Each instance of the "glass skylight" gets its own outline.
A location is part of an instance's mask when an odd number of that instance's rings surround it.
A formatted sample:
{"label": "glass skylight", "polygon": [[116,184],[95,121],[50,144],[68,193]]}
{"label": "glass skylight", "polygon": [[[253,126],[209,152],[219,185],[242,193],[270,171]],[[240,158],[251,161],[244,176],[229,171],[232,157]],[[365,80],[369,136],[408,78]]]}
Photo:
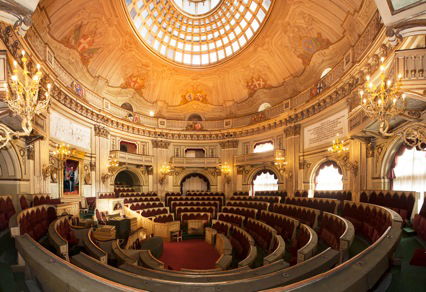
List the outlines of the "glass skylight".
{"label": "glass skylight", "polygon": [[244,48],[256,35],[266,19],[274,0],[159,0],[155,1],[149,0],[124,0],[129,16],[133,23],[135,29],[146,46],[162,57],[176,63],[194,67],[202,67],[217,63],[229,58]]}

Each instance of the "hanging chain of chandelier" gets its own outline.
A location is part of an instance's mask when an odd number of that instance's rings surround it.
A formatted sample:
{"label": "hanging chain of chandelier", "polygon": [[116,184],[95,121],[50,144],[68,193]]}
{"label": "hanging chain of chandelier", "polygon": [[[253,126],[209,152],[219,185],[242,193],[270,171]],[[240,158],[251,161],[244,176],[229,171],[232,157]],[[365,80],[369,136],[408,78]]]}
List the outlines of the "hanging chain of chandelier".
{"label": "hanging chain of chandelier", "polygon": [[28,59],[24,50],[22,54],[21,60],[22,64],[22,69],[16,60],[13,63],[13,72],[10,83],[10,92],[8,82],[5,83],[5,96],[4,101],[12,112],[17,115],[22,119],[21,125],[22,131],[14,131],[5,125],[0,123],[0,149],[4,147],[13,139],[31,135],[33,128],[33,120],[35,116],[43,113],[49,108],[50,102],[50,97],[51,85],[47,83],[47,89],[42,95],[40,91],[40,82],[42,78],[41,66],[37,63],[36,68],[36,72],[32,73],[28,66]]}
{"label": "hanging chain of chandelier", "polygon": [[[367,116],[378,121],[380,134],[385,137],[393,136],[395,133],[389,132],[390,128],[390,120],[398,116],[406,114],[407,103],[406,96],[401,90],[401,83],[402,76],[400,73],[395,81],[390,78],[387,79],[385,74],[384,57],[381,58],[379,84],[376,86],[370,76],[366,77],[365,89],[360,91],[360,103],[361,107]],[[411,125],[403,131],[402,136],[404,143],[412,147],[416,147],[417,149],[426,150],[426,125],[423,123],[416,123],[415,125]]]}

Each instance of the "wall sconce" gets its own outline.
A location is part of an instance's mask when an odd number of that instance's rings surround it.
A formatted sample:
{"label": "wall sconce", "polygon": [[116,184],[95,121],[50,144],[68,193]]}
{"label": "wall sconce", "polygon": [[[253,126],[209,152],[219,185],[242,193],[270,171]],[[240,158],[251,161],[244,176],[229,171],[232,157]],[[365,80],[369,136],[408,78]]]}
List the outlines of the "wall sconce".
{"label": "wall sconce", "polygon": [[105,183],[114,173],[118,168],[119,167],[119,163],[118,159],[110,156],[108,160],[108,166],[107,164],[108,173],[103,174],[101,178],[103,183]]}
{"label": "wall sconce", "polygon": [[221,173],[224,177],[226,185],[227,183],[228,185],[231,181],[231,179],[230,175],[232,170],[230,165],[226,162],[223,164],[219,165],[219,167],[218,167]]}
{"label": "wall sconce", "polygon": [[167,176],[172,174],[173,170],[173,167],[169,164],[171,163],[166,163],[162,165],[159,171],[160,175],[159,181],[160,185],[163,185],[165,183],[166,179]]}
{"label": "wall sconce", "polygon": [[277,150],[275,151],[274,160],[274,164],[281,174],[282,174],[286,171],[286,167],[288,163],[286,160],[285,154],[285,150]]}

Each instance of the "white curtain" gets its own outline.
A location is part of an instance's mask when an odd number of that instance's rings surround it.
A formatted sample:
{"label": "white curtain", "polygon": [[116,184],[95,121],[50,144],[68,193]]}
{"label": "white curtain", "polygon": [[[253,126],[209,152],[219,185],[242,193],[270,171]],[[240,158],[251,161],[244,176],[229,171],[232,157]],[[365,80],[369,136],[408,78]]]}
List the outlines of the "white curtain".
{"label": "white curtain", "polygon": [[327,191],[328,190],[343,190],[343,175],[339,173],[339,170],[334,165],[330,165],[322,168],[319,172],[315,179],[315,190]]}
{"label": "white curtain", "polygon": [[397,162],[394,169],[394,173],[395,177],[393,181],[393,190],[398,191],[415,191],[420,193],[420,197],[418,203],[418,208],[417,212],[419,212],[424,200],[424,192],[426,192],[426,151],[419,151],[414,148],[410,150],[406,148],[403,153],[397,158]]}
{"label": "white curtain", "polygon": [[184,181],[182,188],[183,193],[185,193],[189,191],[208,191],[208,187],[207,182],[199,177],[195,176],[189,178]]}
{"label": "white curtain", "polygon": [[259,191],[277,191],[278,189],[278,180],[272,173],[267,172],[263,173],[262,173],[256,177],[253,181],[253,190],[254,192]]}

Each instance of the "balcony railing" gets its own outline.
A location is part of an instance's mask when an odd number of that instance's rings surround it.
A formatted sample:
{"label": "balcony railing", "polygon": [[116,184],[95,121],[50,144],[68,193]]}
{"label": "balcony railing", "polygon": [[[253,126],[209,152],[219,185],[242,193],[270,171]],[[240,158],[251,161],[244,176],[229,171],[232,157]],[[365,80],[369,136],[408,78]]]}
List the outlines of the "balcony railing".
{"label": "balcony railing", "polygon": [[171,160],[173,166],[182,167],[217,167],[220,163],[220,159],[218,158],[211,158],[207,157],[203,158],[191,157],[172,157]]}
{"label": "balcony railing", "polygon": [[130,164],[141,165],[152,165],[153,161],[153,156],[138,154],[124,152],[117,150],[115,150],[110,152],[111,156],[114,158],[118,159],[120,163]]}

